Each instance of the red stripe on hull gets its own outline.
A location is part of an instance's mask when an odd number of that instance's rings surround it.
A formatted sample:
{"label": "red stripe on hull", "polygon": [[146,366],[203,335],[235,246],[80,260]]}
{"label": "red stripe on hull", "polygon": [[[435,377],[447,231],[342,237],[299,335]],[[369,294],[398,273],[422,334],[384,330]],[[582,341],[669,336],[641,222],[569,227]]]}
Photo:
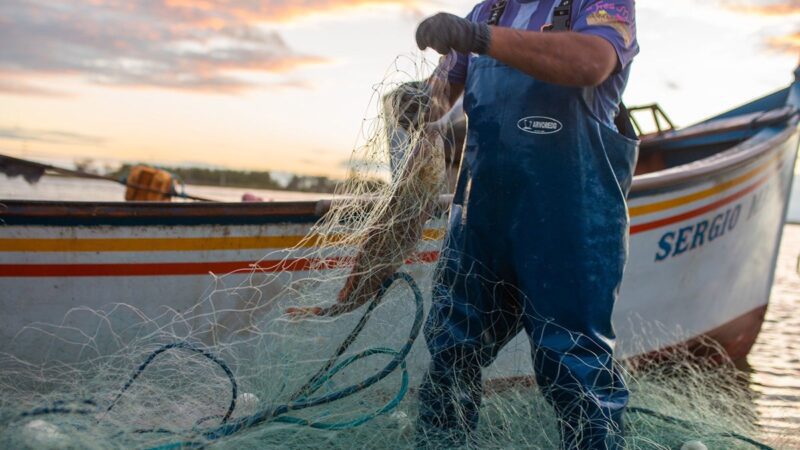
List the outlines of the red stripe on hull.
{"label": "red stripe on hull", "polygon": [[[0,265],[0,277],[99,277],[122,276],[130,277],[143,276],[171,276],[204,275],[211,273],[224,274],[242,270],[247,271],[254,270],[268,273],[305,271],[315,269],[329,269],[348,266],[352,262],[346,258],[310,259],[302,258],[298,259],[263,261],[199,262],[195,263],[138,263],[116,264],[10,264]],[[418,253],[414,259],[410,259],[405,263],[429,263],[438,260],[438,251]]]}
{"label": "red stripe on hull", "polygon": [[[339,267],[345,266],[348,262],[341,258],[330,258],[326,260],[302,259],[263,261],[199,262],[171,263],[81,264],[0,264],[0,277],[86,277],[131,276],[170,276],[203,275],[210,273],[222,274],[242,270],[256,269],[262,272],[273,272],[286,271],[290,272]],[[768,181],[772,173],[747,188],[710,204],[678,215],[630,227],[630,234],[632,235],[660,228],[699,216],[720,208],[741,198],[756,190]],[[438,259],[439,251],[419,253],[417,262],[431,263]],[[775,170],[779,169],[783,164],[778,164]]]}
{"label": "red stripe on hull", "polygon": [[700,216],[709,212],[720,208],[741,198],[754,191],[767,182],[772,174],[772,171],[768,176],[747,188],[741,191],[702,207],[674,216],[654,221],[632,226],[630,228],[630,234],[632,235],[660,228],[687,220],[696,217]]}

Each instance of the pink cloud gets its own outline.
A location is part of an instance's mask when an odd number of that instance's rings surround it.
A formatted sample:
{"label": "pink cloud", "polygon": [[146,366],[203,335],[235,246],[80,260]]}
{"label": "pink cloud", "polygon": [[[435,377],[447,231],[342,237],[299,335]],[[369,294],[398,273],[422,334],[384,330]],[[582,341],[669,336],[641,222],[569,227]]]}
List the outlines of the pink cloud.
{"label": "pink cloud", "polygon": [[[726,0],[722,3],[731,10],[744,14],[771,17],[786,17],[788,25],[793,17],[800,17],[800,0]],[[776,29],[764,30],[771,35],[766,38],[765,44],[767,48],[780,52],[798,55],[800,51],[800,22],[795,21],[795,25]]]}
{"label": "pink cloud", "polygon": [[800,56],[800,31],[794,33],[782,36],[778,36],[768,39],[768,45],[771,49],[785,53],[792,54]]}
{"label": "pink cloud", "polygon": [[728,8],[741,12],[752,14],[757,14],[771,16],[780,16],[800,14],[800,0],[727,0],[725,3]]}
{"label": "pink cloud", "polygon": [[243,23],[278,22],[297,18],[312,13],[330,13],[364,6],[377,5],[398,5],[413,9],[420,2],[411,0],[306,0],[302,1],[292,0],[268,0],[262,1],[240,0],[164,0],[156,3],[165,11],[177,14],[185,18],[193,17],[207,19],[211,17],[221,21],[233,20],[237,23]]}
{"label": "pink cloud", "polygon": [[[258,86],[237,76],[240,72],[283,74],[305,66],[327,62],[325,56],[305,54],[292,49],[277,32],[265,30],[264,25],[296,18],[311,13],[330,12],[367,5],[392,4],[412,7],[415,3],[396,0],[265,0],[159,0],[141,1],[119,0],[62,0],[58,2],[44,2],[28,0],[3,0],[0,5],[0,72],[6,73],[0,91],[21,94],[47,95],[47,90],[30,85],[27,80],[38,76],[63,74],[78,75],[93,83],[108,85],[136,86],[216,92],[236,92]],[[290,85],[301,84],[294,78]]]}
{"label": "pink cloud", "polygon": [[64,92],[29,83],[24,81],[15,79],[13,76],[8,76],[4,77],[0,73],[0,93],[4,94],[32,96],[63,97],[69,96],[69,94]]}

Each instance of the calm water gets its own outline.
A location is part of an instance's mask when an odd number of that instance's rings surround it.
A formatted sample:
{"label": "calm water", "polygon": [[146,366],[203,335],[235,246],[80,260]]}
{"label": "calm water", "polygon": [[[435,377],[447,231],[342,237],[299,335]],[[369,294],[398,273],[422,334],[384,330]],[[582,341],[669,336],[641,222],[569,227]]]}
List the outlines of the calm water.
{"label": "calm water", "polygon": [[[800,449],[800,311],[800,276],[798,272],[798,258],[800,254],[800,225],[786,225],[774,287],[766,322],[759,338],[749,357],[751,388],[756,394],[756,405],[760,422],[765,431],[793,439],[789,444],[790,448]],[[13,180],[0,176],[0,198],[9,199],[34,198],[52,200],[96,200],[117,201],[123,198],[124,188],[110,183],[46,177],[36,187],[30,187],[19,179]],[[187,186],[187,192],[226,201],[239,201],[243,193],[250,192],[269,200],[309,200],[319,198],[319,194],[193,186]],[[793,190],[794,195],[789,214],[790,220],[800,222],[800,183]]]}
{"label": "calm water", "polygon": [[800,449],[800,311],[800,275],[798,275],[798,258],[800,254],[800,225],[787,225],[784,230],[784,234],[772,296],[765,324],[757,342],[748,359],[752,372],[750,377],[751,387],[758,395],[756,401],[761,425],[769,432],[773,432],[783,436],[792,436],[792,448]]}
{"label": "calm water", "polygon": [[[87,201],[123,201],[126,187],[110,182],[98,180],[80,180],[71,178],[53,177],[44,177],[35,185],[30,185],[20,178],[10,179],[0,174],[0,199],[27,199],[50,200]],[[320,198],[322,194],[240,188],[230,188],[207,186],[198,186],[186,185],[185,193],[220,201],[239,202],[244,193],[251,193],[260,197],[267,201],[291,201],[316,200]]]}

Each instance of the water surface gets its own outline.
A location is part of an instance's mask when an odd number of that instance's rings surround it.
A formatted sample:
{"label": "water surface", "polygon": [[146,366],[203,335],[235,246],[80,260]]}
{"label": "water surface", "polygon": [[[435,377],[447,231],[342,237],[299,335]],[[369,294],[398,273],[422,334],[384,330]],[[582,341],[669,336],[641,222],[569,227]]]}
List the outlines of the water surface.
{"label": "water surface", "polygon": [[785,436],[790,439],[791,448],[800,449],[800,310],[800,275],[798,275],[798,258],[800,254],[800,225],[787,225],[784,229],[784,235],[768,313],[761,333],[747,360],[751,368],[750,381],[751,389],[757,394],[755,402],[758,410],[760,424],[766,432]]}

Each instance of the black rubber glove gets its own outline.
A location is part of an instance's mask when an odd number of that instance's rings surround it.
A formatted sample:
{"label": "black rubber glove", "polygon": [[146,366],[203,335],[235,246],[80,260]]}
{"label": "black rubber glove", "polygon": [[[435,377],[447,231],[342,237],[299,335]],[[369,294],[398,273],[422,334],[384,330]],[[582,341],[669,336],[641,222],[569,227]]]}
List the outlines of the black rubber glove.
{"label": "black rubber glove", "polygon": [[467,54],[472,53],[484,54],[488,52],[491,38],[490,28],[487,24],[477,23],[446,13],[439,13],[424,20],[419,26],[416,33],[416,39],[418,47],[423,50],[429,47],[444,55],[454,51]]}

